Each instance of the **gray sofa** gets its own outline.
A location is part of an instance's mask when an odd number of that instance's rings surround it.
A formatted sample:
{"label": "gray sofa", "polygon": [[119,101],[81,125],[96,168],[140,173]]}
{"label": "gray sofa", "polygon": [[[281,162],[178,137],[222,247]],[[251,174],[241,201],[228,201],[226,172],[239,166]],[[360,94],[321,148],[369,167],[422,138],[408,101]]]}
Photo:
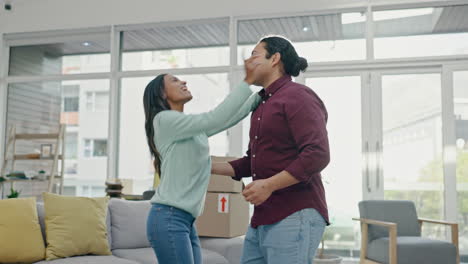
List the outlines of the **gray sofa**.
{"label": "gray sofa", "polygon": [[[109,243],[112,252],[112,256],[79,256],[49,261],[45,261],[35,262],[38,264],[137,264],[153,264],[158,263],[155,255],[146,237],[146,221],[151,205],[148,201],[129,201],[118,199],[111,199],[109,202],[107,222],[108,236]],[[207,238],[201,237],[203,264],[239,264],[241,255],[244,237],[238,237],[229,239],[221,238]],[[44,209],[43,204],[37,203],[38,214],[43,236],[45,241],[44,222]]]}

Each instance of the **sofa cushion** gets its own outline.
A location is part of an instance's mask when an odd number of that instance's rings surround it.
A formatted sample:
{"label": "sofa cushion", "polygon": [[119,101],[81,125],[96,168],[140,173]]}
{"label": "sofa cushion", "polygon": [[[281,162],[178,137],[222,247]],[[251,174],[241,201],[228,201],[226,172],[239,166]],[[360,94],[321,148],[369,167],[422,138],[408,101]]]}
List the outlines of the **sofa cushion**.
{"label": "sofa cushion", "polygon": [[109,209],[111,217],[112,248],[113,249],[126,249],[150,247],[150,244],[147,238],[146,231],[146,224],[148,215],[152,204],[148,201],[129,201],[121,199],[111,199],[109,203]]}
{"label": "sofa cushion", "polygon": [[[448,242],[418,237],[402,237],[397,237],[397,256],[399,264],[412,264],[416,263],[433,264],[437,264],[441,263],[448,264],[456,264],[456,249],[454,245]],[[388,252],[389,244],[389,238],[380,238],[369,243],[368,250],[368,258],[381,263],[388,263],[389,256]]]}
{"label": "sofa cushion", "polygon": [[[46,245],[46,241],[45,222],[45,215],[44,206],[43,202],[37,202],[36,207],[37,205],[37,210],[39,219],[40,227],[41,225],[41,230],[44,242],[44,245]],[[112,241],[111,236],[111,225],[110,220],[111,222],[111,217],[109,211],[108,212],[106,216],[107,237],[109,246],[110,246]]]}
{"label": "sofa cushion", "polygon": [[[140,248],[136,249],[119,249],[113,250],[113,254],[118,257],[135,261],[142,264],[157,264],[158,262],[152,248]],[[217,253],[212,251],[208,250],[202,248],[202,259],[204,264],[230,264],[224,257]]]}
{"label": "sofa cushion", "polygon": [[0,200],[0,262],[33,262],[43,260],[45,256],[45,248],[41,234],[41,230],[39,224],[36,206],[36,198],[18,198],[16,199]]}
{"label": "sofa cushion", "polygon": [[46,255],[46,260],[52,260],[60,258],[89,254],[102,255],[111,255],[110,249],[107,238],[106,216],[108,209],[108,197],[97,198],[77,197],[62,196],[50,193],[43,193],[45,213],[46,237],[47,242]]}
{"label": "sofa cushion", "polygon": [[218,238],[204,237],[200,237],[201,246],[205,249],[218,253],[226,258],[230,264],[236,264],[240,263],[243,249],[244,240],[245,236],[239,236],[241,237],[227,238]]}
{"label": "sofa cushion", "polygon": [[54,261],[42,261],[34,263],[35,264],[138,264],[140,263],[129,260],[120,258],[113,256],[77,256],[79,257],[74,257],[52,260]]}

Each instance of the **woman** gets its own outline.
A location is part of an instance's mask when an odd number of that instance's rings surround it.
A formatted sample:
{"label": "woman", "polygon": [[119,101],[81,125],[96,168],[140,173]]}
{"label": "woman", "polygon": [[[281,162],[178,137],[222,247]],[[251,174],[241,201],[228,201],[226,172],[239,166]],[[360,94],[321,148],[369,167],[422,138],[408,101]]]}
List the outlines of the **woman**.
{"label": "woman", "polygon": [[160,264],[202,264],[200,244],[194,224],[195,220],[202,212],[211,169],[211,160],[209,154],[208,137],[218,133],[236,124],[258,105],[260,98],[258,94],[251,96],[253,92],[249,88],[255,66],[249,61],[245,61],[246,76],[243,82],[218,106],[210,112],[194,115],[184,114],[184,105],[193,98],[185,82],[170,74],[162,74],[158,76],[147,85],[143,97],[146,121],[145,126],[149,148],[154,159],[154,166],[156,171],[161,176],[161,180],[151,201],[152,206],[147,223],[147,235]]}

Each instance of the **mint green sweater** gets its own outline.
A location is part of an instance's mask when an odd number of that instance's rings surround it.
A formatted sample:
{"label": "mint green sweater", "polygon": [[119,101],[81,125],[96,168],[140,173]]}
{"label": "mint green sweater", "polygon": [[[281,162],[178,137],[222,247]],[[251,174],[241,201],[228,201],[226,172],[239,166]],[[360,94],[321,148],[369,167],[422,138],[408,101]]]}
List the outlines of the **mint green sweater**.
{"label": "mint green sweater", "polygon": [[196,218],[202,213],[211,170],[211,161],[209,151],[208,138],[233,126],[247,116],[261,102],[258,94],[253,95],[247,83],[243,82],[229,94],[225,100],[212,111],[200,114],[185,114],[174,110],[163,111],[156,115],[153,122],[155,131],[154,141],[161,157],[161,181],[155,192],[151,202],[169,205],[186,211]]}

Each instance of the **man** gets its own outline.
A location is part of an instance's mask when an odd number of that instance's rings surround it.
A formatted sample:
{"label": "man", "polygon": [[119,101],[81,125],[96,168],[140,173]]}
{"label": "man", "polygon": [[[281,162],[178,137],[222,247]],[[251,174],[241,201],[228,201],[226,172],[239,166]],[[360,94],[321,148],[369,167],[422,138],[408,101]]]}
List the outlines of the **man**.
{"label": "man", "polygon": [[255,205],[250,227],[246,235],[241,263],[246,264],[266,263],[271,264],[312,263],[315,252],[321,240],[325,226],[328,224],[328,215],[324,189],[320,173],[329,163],[329,146],[326,128],[327,112],[323,102],[310,88],[292,81],[290,76],[297,76],[308,67],[307,60],[298,56],[293,46],[287,39],[277,36],[262,38],[253,50],[251,59],[258,64],[254,72],[254,84],[265,88],[259,92],[263,100],[252,114],[251,120],[249,148],[245,157],[228,163],[213,163],[213,173],[231,176],[236,180],[252,176],[254,181],[247,185],[243,193],[246,200]]}

